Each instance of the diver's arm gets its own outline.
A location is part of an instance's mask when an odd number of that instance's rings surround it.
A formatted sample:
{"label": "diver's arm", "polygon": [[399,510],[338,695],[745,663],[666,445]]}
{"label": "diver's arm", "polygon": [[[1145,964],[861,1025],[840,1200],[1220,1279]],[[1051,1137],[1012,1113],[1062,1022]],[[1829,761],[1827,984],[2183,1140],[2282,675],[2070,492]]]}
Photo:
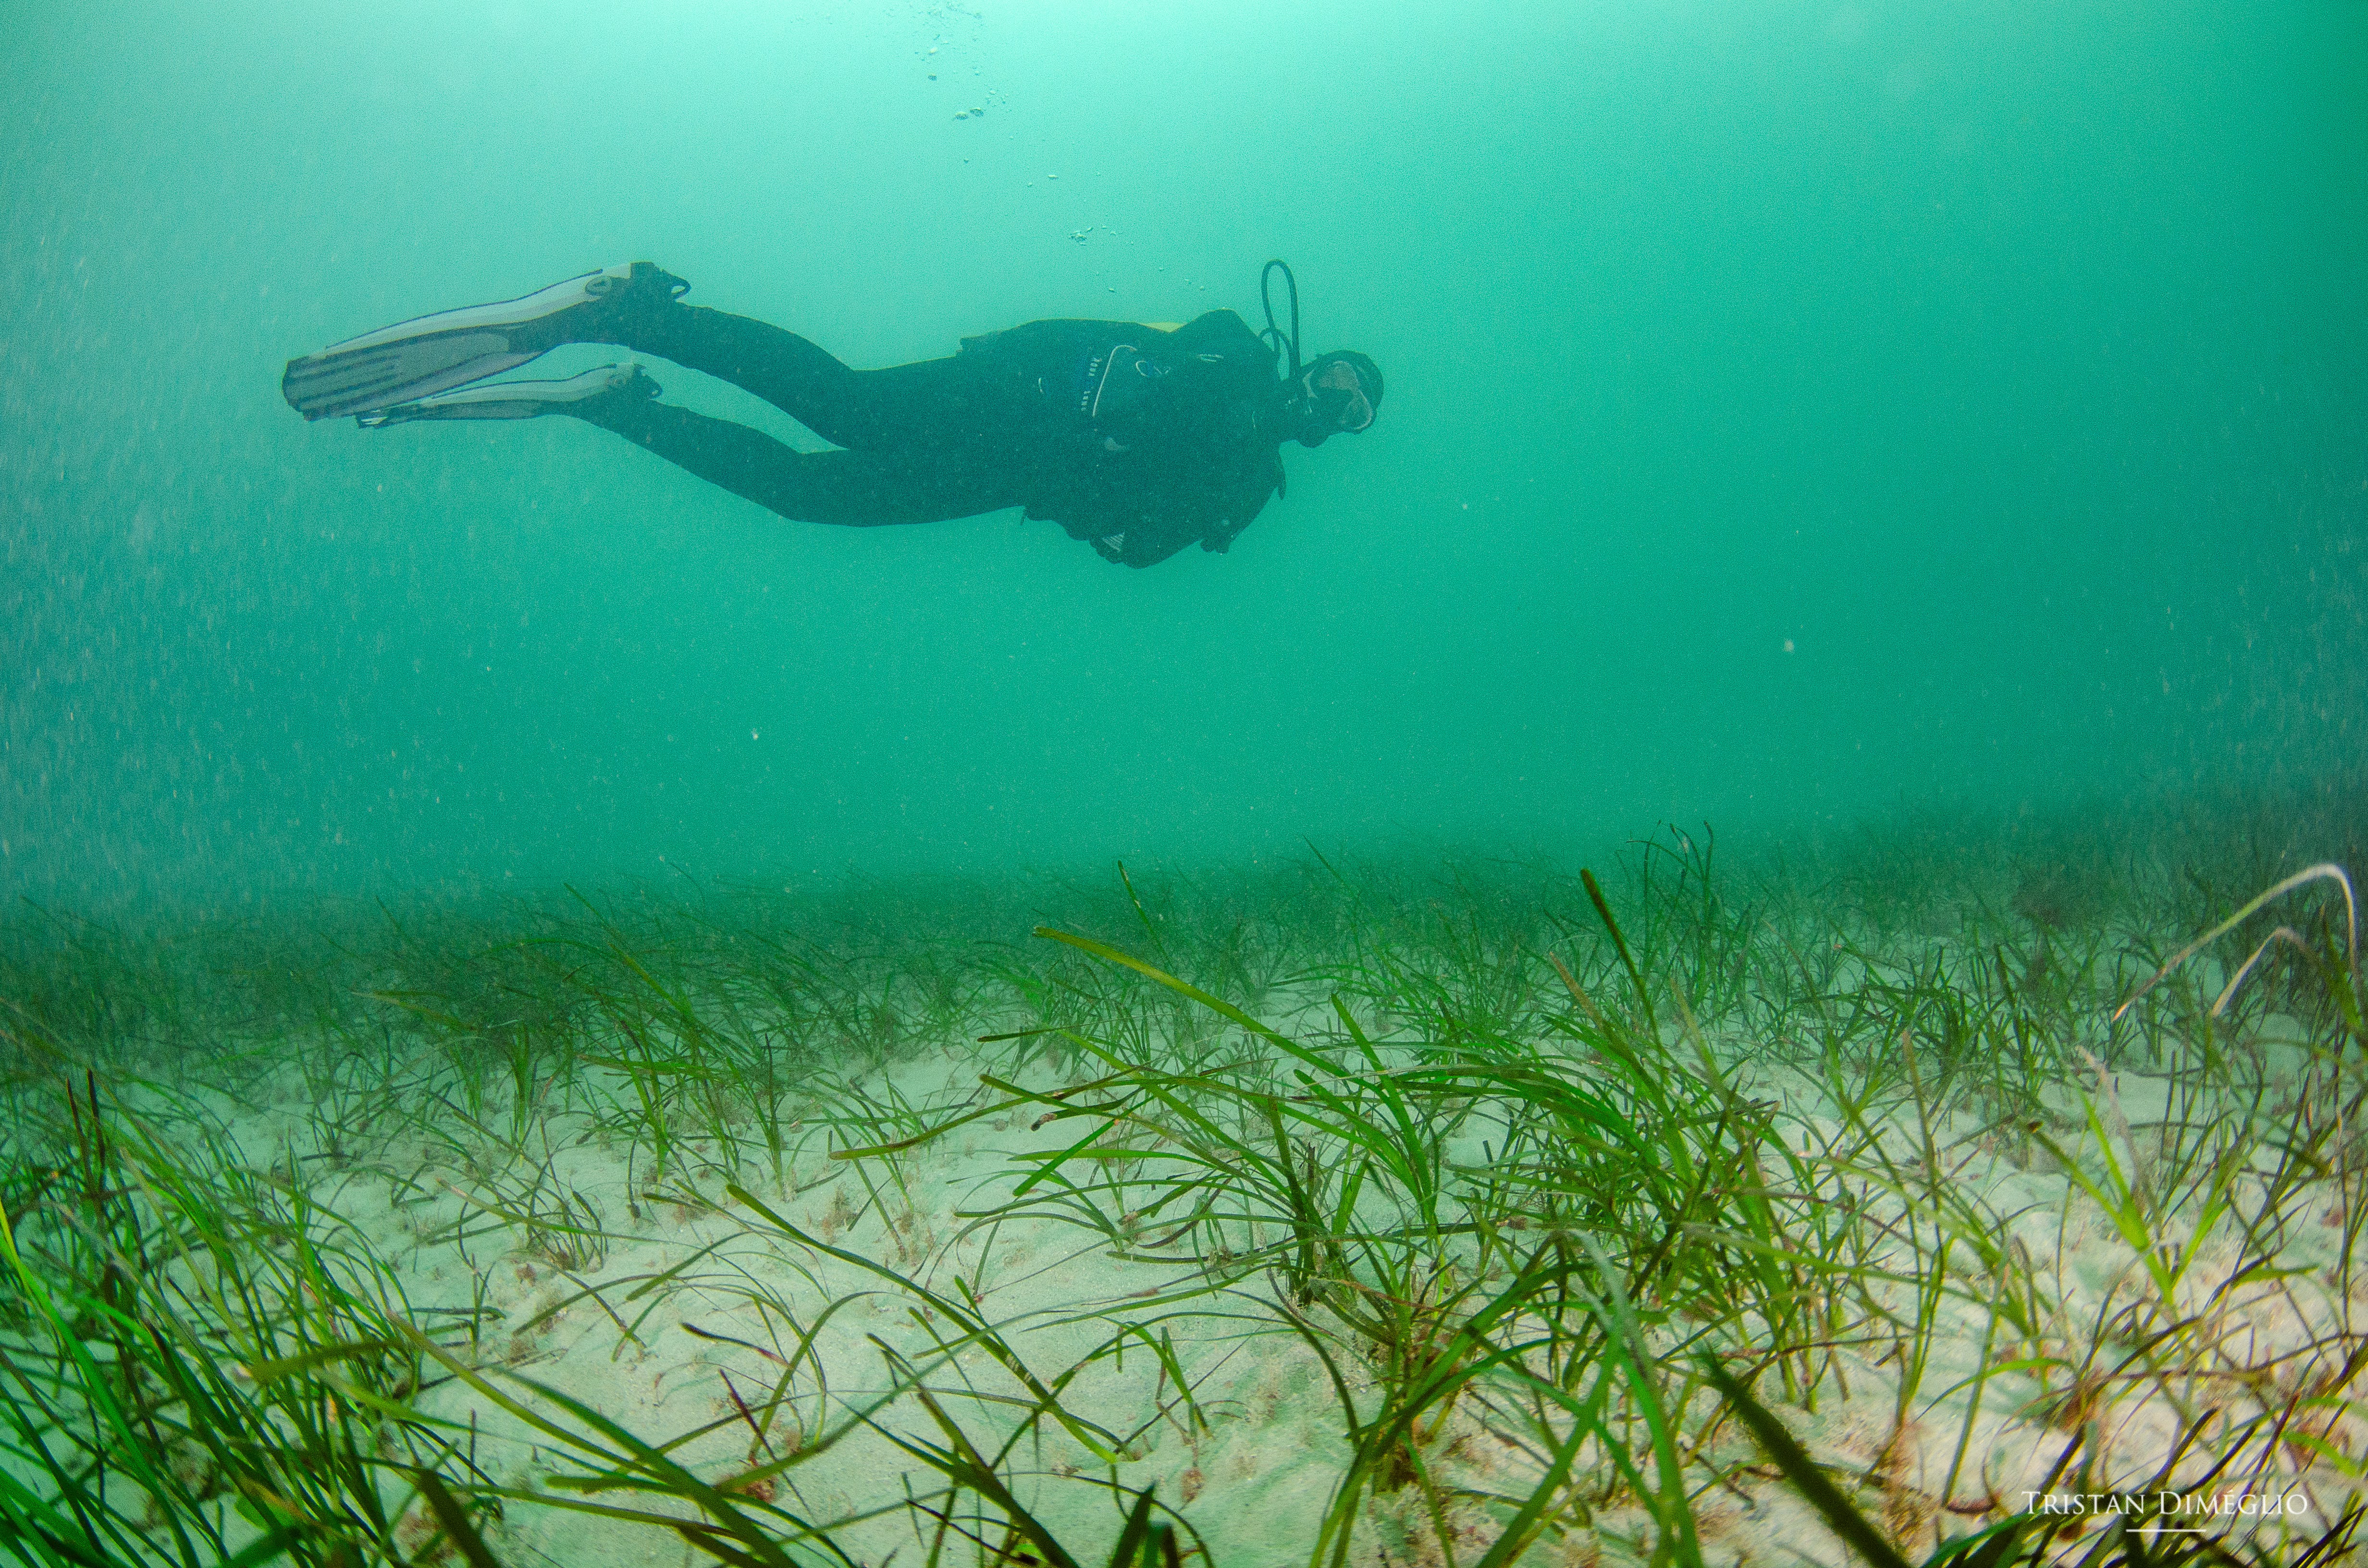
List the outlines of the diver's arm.
{"label": "diver's arm", "polygon": [[1217,485],[1176,495],[1156,512],[1147,510],[1120,528],[1091,539],[1096,551],[1111,562],[1139,568],[1158,564],[1196,542],[1206,551],[1223,553],[1258,514],[1272,493],[1279,462],[1269,455],[1267,467],[1234,477]]}
{"label": "diver's arm", "polygon": [[1225,553],[1235,539],[1255,520],[1281,484],[1282,472],[1279,452],[1268,449],[1212,494],[1211,521],[1201,531],[1200,541],[1204,551]]}

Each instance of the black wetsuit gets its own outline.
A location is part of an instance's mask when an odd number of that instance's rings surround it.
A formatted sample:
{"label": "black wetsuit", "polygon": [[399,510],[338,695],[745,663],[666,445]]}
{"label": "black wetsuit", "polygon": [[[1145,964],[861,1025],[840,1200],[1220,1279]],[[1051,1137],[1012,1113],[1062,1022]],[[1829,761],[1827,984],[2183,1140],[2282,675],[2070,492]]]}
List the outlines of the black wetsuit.
{"label": "black wetsuit", "polygon": [[641,315],[616,335],[627,347],[730,381],[771,403],[840,450],[804,454],[750,428],[639,396],[603,396],[572,411],[749,500],[795,520],[860,527],[932,521],[1024,506],[1028,517],[1052,520],[1114,562],[1149,567],[1193,543],[1222,552],[1283,484],[1278,437],[1260,426],[1282,394],[1272,355],[1232,311],[1213,311],[1172,332],[1131,322],[1042,321],[965,341],[955,357],[871,370],[854,370],[803,338],[756,320],[672,303]]}

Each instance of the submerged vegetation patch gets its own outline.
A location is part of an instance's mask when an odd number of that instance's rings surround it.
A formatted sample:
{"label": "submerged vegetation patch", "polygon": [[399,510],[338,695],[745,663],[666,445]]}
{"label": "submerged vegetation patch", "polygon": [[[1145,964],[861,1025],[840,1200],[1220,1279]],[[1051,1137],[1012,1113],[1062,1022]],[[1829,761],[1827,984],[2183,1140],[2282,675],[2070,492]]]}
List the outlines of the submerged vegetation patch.
{"label": "submerged vegetation patch", "polygon": [[1323,856],[1259,875],[975,892],[878,889],[829,905],[723,891],[317,916],[300,926],[118,929],[30,911],[0,948],[0,1547],[27,1564],[1075,1563],[1550,1564],[1828,1562],[2319,1563],[2349,1553],[2368,1449],[2362,1031],[2347,845],[2289,845],[2250,820],[2169,833],[1995,844],[1927,836],[1726,867],[1708,834],[1665,831],[1584,870],[1512,862],[1357,867]]}

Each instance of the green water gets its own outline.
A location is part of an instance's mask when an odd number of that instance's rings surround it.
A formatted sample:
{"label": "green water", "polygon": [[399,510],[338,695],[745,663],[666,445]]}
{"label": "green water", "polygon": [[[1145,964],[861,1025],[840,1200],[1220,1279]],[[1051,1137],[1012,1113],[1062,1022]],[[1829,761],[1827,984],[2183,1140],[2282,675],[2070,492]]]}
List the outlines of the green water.
{"label": "green water", "polygon": [[[2354,773],[2368,707],[2368,12],[2359,5],[1251,4],[108,6],[17,4],[0,117],[0,893],[93,907],[142,896],[223,903],[686,872],[799,887],[854,871],[988,874],[1143,858],[1241,864],[1325,846],[1588,843],[1670,819],[1783,835],[1907,813],[2069,812],[2145,792],[2305,784]],[[1018,514],[896,530],[791,526],[575,422],[365,431],[299,421],[277,395],[283,360],[384,323],[645,256],[694,281],[693,301],[776,320],[862,366],[947,354],[961,336],[1043,316],[1174,319],[1223,304],[1258,320],[1258,266],[1280,255],[1299,270],[1311,348],[1363,347],[1389,375],[1377,428],[1288,459],[1292,487],[1232,550],[1130,573]],[[787,432],[741,393],[659,368],[670,395]]]}

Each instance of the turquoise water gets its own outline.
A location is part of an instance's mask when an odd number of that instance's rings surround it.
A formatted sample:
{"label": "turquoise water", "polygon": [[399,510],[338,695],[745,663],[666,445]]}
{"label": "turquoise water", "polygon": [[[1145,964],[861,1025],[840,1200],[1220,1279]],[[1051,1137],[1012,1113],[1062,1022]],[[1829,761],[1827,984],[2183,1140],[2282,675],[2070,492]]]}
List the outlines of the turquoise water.
{"label": "turquoise water", "polygon": [[[985,874],[1142,858],[1242,863],[1323,846],[1588,842],[1671,819],[1780,834],[1912,812],[2071,811],[2139,792],[2307,782],[2356,772],[2368,701],[2368,12],[2349,0],[2261,6],[1836,5],[446,5],[256,4],[12,6],[0,142],[0,893],[97,906],[141,896],[221,902],[687,873],[793,885],[858,871]],[[1360,347],[1386,369],[1390,398],[1372,434],[1288,455],[1292,489],[1233,548],[1133,574],[1018,514],[900,530],[792,527],[574,421],[366,431],[298,420],[277,395],[283,360],[384,323],[645,256],[693,280],[692,301],[774,320],[865,366],[947,354],[961,336],[1048,315],[1167,320],[1223,304],[1257,321],[1259,263],[1297,267],[1310,347]],[[788,431],[742,394],[657,368],[681,402]]]}

